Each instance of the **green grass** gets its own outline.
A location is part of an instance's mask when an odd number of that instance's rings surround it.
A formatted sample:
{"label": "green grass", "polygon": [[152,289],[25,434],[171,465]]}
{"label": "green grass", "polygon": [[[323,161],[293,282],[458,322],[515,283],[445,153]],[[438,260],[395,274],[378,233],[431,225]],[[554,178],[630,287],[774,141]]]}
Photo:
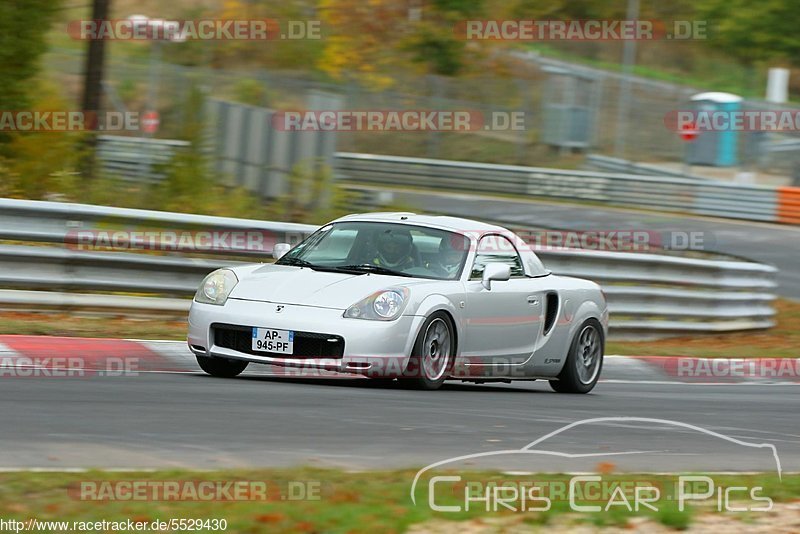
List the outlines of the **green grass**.
{"label": "green grass", "polygon": [[[558,530],[579,524],[624,526],[635,516],[642,515],[673,528],[685,528],[698,513],[708,513],[714,511],[707,503],[679,512],[672,491],[677,478],[664,476],[602,474],[603,482],[616,483],[624,482],[661,487],[663,499],[656,502],[657,512],[649,511],[637,513],[625,511],[578,513],[571,511],[567,499],[554,497],[549,511],[486,512],[484,507],[474,506],[467,512],[448,513],[434,512],[427,504],[427,479],[423,478],[416,505],[409,499],[414,470],[357,473],[309,468],[193,472],[182,470],[147,472],[30,473],[32,472],[0,473],[0,518],[23,520],[33,517],[41,520],[88,521],[149,521],[175,518],[224,519],[228,522],[228,532],[403,532],[414,526],[427,530],[424,524],[443,526],[444,532],[458,532],[468,522],[496,521],[500,524],[556,525]],[[247,501],[203,501],[199,502],[124,500],[81,500],[77,489],[83,481],[102,482],[127,481],[216,481],[256,481],[266,483],[266,499]],[[800,495],[800,476],[788,476],[781,482],[771,475],[713,476],[717,487],[746,486],[763,486],[762,493],[777,502],[793,501]],[[511,476],[503,473],[460,473],[464,481],[507,485],[525,480],[569,484],[567,475],[539,475]],[[464,505],[462,488],[455,486],[435,497],[438,505]],[[289,497],[289,485],[315,493],[313,499],[294,499]],[[577,502],[604,506],[608,499],[604,496],[601,500]],[[757,519],[756,513],[745,519]]]}
{"label": "green grass", "polygon": [[185,318],[144,318],[140,319],[121,317],[82,316],[73,312],[45,313],[1,312],[0,317],[0,335],[24,335],[105,338],[174,340],[185,340],[188,327]]}

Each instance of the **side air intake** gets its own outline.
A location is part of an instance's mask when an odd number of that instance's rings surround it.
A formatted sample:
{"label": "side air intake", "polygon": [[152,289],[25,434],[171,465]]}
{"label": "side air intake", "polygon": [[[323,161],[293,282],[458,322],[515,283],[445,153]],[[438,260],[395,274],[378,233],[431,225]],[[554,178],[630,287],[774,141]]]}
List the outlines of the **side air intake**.
{"label": "side air intake", "polygon": [[545,310],[544,333],[545,336],[551,331],[556,322],[558,316],[559,304],[559,295],[555,292],[548,292],[545,297]]}

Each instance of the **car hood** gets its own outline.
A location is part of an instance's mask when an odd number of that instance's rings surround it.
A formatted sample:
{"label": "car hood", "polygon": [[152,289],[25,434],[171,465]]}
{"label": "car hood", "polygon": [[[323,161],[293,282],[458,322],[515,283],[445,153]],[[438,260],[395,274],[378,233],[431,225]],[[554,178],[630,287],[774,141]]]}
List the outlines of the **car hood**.
{"label": "car hood", "polygon": [[229,298],[339,309],[343,310],[374,292],[391,287],[416,285],[428,281],[374,274],[352,274],[320,271],[292,266],[272,265],[261,265],[243,269],[234,269],[239,280]]}

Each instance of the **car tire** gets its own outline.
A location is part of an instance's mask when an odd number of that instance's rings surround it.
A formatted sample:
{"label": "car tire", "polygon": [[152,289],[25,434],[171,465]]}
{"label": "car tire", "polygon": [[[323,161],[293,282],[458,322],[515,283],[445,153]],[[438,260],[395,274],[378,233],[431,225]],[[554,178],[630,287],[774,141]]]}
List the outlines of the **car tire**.
{"label": "car tire", "polygon": [[592,390],[595,386],[602,370],[604,350],[604,337],[602,325],[595,319],[589,319],[580,326],[571,344],[564,367],[558,376],[558,380],[553,380],[549,382],[553,390],[560,393],[574,393],[585,394]]}
{"label": "car tire", "polygon": [[223,378],[232,378],[242,373],[248,365],[247,361],[229,359],[196,355],[197,361],[202,370],[211,376]]}
{"label": "car tire", "polygon": [[455,359],[456,346],[455,342],[454,327],[449,315],[444,312],[439,311],[433,313],[426,319],[414,344],[404,375],[404,383],[415,389],[430,390],[438,390],[451,373]]}

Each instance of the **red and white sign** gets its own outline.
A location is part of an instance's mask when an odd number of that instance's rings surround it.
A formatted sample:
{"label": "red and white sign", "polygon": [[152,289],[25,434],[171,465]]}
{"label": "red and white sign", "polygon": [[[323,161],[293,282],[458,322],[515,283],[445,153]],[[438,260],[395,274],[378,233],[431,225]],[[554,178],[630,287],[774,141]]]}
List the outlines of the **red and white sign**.
{"label": "red and white sign", "polygon": [[694,124],[685,124],[681,127],[680,136],[684,141],[691,141],[695,140],[699,132]]}
{"label": "red and white sign", "polygon": [[160,125],[160,114],[156,111],[148,111],[143,114],[141,122],[141,126],[143,131],[151,134],[157,132]]}

